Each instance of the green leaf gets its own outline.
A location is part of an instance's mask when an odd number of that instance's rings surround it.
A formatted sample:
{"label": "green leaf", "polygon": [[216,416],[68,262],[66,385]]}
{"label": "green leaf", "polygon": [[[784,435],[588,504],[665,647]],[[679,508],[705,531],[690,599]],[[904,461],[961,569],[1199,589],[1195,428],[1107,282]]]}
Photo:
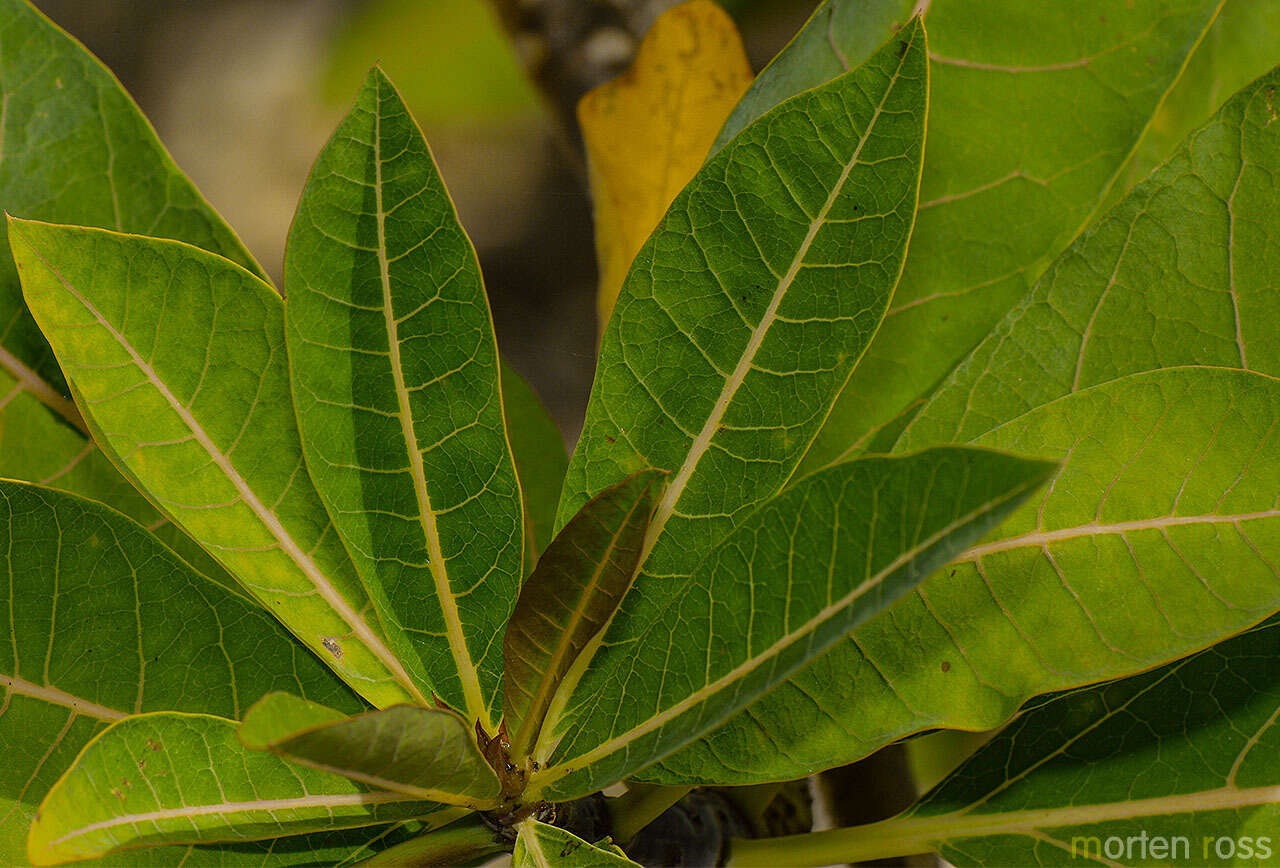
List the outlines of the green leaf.
{"label": "green leaf", "polygon": [[[1073,244],[1029,294],[915,414],[897,445],[903,451],[946,442],[971,442],[997,426],[1039,407],[1038,419],[1062,413],[1082,438],[1091,430],[1114,455],[1135,453],[1132,432],[1146,426],[1126,418],[1109,428],[1096,426],[1085,403],[1045,406],[1056,398],[1133,371],[1183,364],[1240,366],[1243,353],[1254,370],[1280,374],[1280,345],[1274,335],[1276,273],[1280,273],[1280,236],[1271,228],[1280,205],[1280,124],[1269,124],[1268,95],[1280,78],[1273,72],[1236,95],[1159,170]],[[684,757],[672,757],[651,780],[676,784],[709,776],[742,782],[799,776],[822,764],[854,760],[907,733],[933,727],[989,728],[999,724],[1029,695],[1132,672],[1198,648],[1256,620],[1266,605],[1247,605],[1233,616],[1209,618],[1185,639],[1155,617],[1147,635],[1152,642],[1128,663],[1123,655],[1091,668],[1072,656],[1079,638],[1060,627],[1041,633],[1030,621],[1079,609],[1054,572],[1042,573],[1055,601],[1018,592],[1020,602],[994,601],[988,588],[964,578],[962,574],[909,599],[797,678]],[[1123,546],[1097,563],[1058,564],[1069,586],[1101,587],[1142,600],[1151,599]],[[1077,481],[1065,493],[1087,508],[1104,500],[1113,474],[1072,455],[1064,471]],[[1165,440],[1170,455],[1191,462],[1226,436],[1195,424],[1196,406],[1174,403],[1171,408],[1189,427],[1185,441]],[[1015,648],[1027,644],[1016,632],[1008,635],[1002,608],[1011,610],[1030,637],[1038,662],[1008,667],[1004,650],[989,641],[998,634]],[[1140,545],[1137,551],[1158,594],[1168,592],[1159,577],[1180,566],[1156,567]],[[984,566],[992,584],[1018,581],[1020,566]],[[1185,468],[1155,469],[1148,456],[1131,471],[1185,476]],[[767,751],[770,762],[742,764],[776,742],[789,745],[788,752]],[[1053,445],[1028,442],[1023,448],[1048,457],[1064,457]],[[1223,416],[1219,398],[1212,398],[1204,426]],[[1160,513],[1154,504],[1120,520],[1141,520]],[[1247,512],[1273,505],[1262,490]],[[965,625],[994,621],[983,636]],[[902,635],[933,637],[904,646]],[[1231,448],[1245,449],[1255,435],[1248,434]],[[1226,475],[1218,480],[1220,495],[1233,481]],[[1073,442],[1064,431],[1053,435],[1059,444]],[[1134,480],[1134,492],[1158,489]]]}
{"label": "green leaf", "polygon": [[507,435],[511,446],[523,496],[525,523],[525,575],[529,574],[541,553],[552,540],[556,508],[562,487],[568,462],[564,441],[554,421],[531,386],[504,360],[501,370],[501,380]]}
{"label": "green leaf", "polygon": [[637,864],[626,857],[615,845],[593,845],[565,830],[530,818],[523,821],[518,825],[518,834],[511,862],[513,868],[612,868],[616,866],[632,866],[636,868]]}
{"label": "green leaf", "polygon": [[42,801],[28,838],[28,855],[34,864],[47,865],[101,856],[158,844],[250,841],[314,831],[358,827],[431,814],[437,807],[404,794],[371,790],[340,776],[292,765],[272,755],[245,749],[236,739],[236,722],[211,715],[158,712],[133,716],[115,723],[91,740]]}
{"label": "green leaf", "polygon": [[30,308],[52,344],[84,411],[103,432],[98,441],[172,515],[305,643],[373,704],[383,706],[422,695],[379,633],[356,574],[306,475],[291,406],[284,350],[282,301],[269,286],[231,262],[184,244],[99,230],[11,220],[8,230]]}
{"label": "green leaf", "polygon": [[389,80],[376,68],[368,77],[354,107],[321,154],[304,191],[289,239],[286,259],[287,335],[292,380],[307,467],[389,633],[404,635],[416,661],[407,663],[439,698],[491,730],[501,707],[501,636],[523,576],[523,520],[520,488],[505,432],[497,347],[477,261],[421,134]]}
{"label": "green leaf", "polygon": [[[1213,22],[1222,0],[1083,0],[1067,4],[996,0],[936,0],[926,5],[931,48],[930,78],[932,91],[927,151],[910,254],[883,325],[853,374],[803,465],[807,471],[848,455],[868,432],[891,420],[953,368],[983,338],[1096,212],[1196,45]],[[813,20],[832,40],[795,40],[829,55],[836,44],[854,50],[863,42],[860,17],[850,15],[844,32],[828,31],[820,15]],[[814,70],[805,84],[818,85],[830,64],[804,57],[791,66]]]}
{"label": "green leaf", "polygon": [[340,775],[378,789],[398,792],[416,798],[487,811],[498,807],[499,780],[479,751],[466,721],[453,711],[402,705],[349,717],[287,694],[265,695],[246,715],[240,731],[240,741],[251,750],[266,750],[302,766]]}
{"label": "green leaf", "polygon": [[829,862],[873,858],[878,848],[893,840],[900,852],[936,850],[957,866],[1040,864],[1138,865],[1179,863],[1202,865],[1273,864],[1280,841],[1274,836],[1280,814],[1279,690],[1274,663],[1280,656],[1280,621],[1274,620],[1201,653],[1146,674],[1060,697],[1021,716],[901,818],[859,829],[862,847],[832,857]]}
{"label": "green leaf", "polygon": [[606,332],[582,436],[572,458],[558,517],[562,525],[592,496],[643,469],[655,467],[674,471],[647,530],[632,596],[672,599],[700,561],[756,507],[783,488],[885,310],[902,262],[914,211],[928,91],[925,34],[917,20],[857,71],[793,99],[753,124],[709,162],[678,198],[637,257]]}
{"label": "green leaf", "polygon": [[552,730],[544,729],[539,758],[544,768],[530,777],[529,794],[558,801],[586,794],[640,770],[720,724],[925,579],[934,570],[979,539],[1045,480],[1053,466],[993,452],[946,447],[903,458],[864,458],[807,477],[752,513],[673,596],[630,592]]}
{"label": "green leaf", "polygon": [[[672,758],[655,780],[766,779],[851,761],[907,734],[933,728],[990,729],[1008,718],[1031,696],[1131,674],[1199,650],[1253,624],[1280,608],[1280,402],[1280,381],[1260,374],[1222,369],[1182,368],[1134,375],[1076,393],[1015,418],[974,442],[979,445],[1062,459],[1062,467],[1040,496],[1029,501],[988,540],[965,553],[936,579],[857,632],[829,654],[684,756]],[[770,744],[787,744],[786,755],[761,753]]]}
{"label": "green leaf", "polygon": [[1234,367],[1280,376],[1280,343],[1274,325],[1280,315],[1280,236],[1274,217],[1280,209],[1280,124],[1272,123],[1274,94],[1280,82],[1280,69],[1262,77],[1232,98],[1211,121],[1191,135],[1168,161],[1087,232],[1051,268],[1023,300],[937,390],[900,439],[901,448],[971,440],[1003,422],[1072,392],[1134,372],[1192,364]]}
{"label": "green leaf", "polygon": [[594,497],[559,533],[522,589],[504,639],[506,721],[512,757],[522,758],[534,744],[553,697],[572,665],[585,666],[584,650],[602,630],[629,588],[637,567],[643,540],[665,473],[649,469],[638,474]]}
{"label": "green leaf", "polygon": [[37,803],[88,740],[108,724],[132,713],[169,710],[236,716],[269,690],[290,690],[353,713],[363,705],[327,668],[296,643],[265,611],[201,577],[134,522],[99,504],[62,492],[17,482],[0,481],[0,550],[6,552],[6,602],[0,609],[0,674],[0,754],[0,864],[20,864],[25,853],[25,835]]}
{"label": "green leaf", "polygon": [[1112,194],[1117,200],[1171,155],[1181,144],[1185,137],[1212,117],[1230,96],[1280,63],[1280,7],[1269,0],[1227,0],[1219,16],[1189,60],[1177,84],[1156,113]]}
{"label": "green leaf", "polygon": [[[113,76],[96,58],[24,0],[0,0],[0,188],[0,210],[24,218],[85,225],[182,240],[226,257],[262,275],[259,268],[235,236],[172,161],[139,109]],[[69,417],[75,413],[65,395],[65,383],[46,341],[25,309],[17,275],[0,233],[0,368],[21,381],[58,413]]]}

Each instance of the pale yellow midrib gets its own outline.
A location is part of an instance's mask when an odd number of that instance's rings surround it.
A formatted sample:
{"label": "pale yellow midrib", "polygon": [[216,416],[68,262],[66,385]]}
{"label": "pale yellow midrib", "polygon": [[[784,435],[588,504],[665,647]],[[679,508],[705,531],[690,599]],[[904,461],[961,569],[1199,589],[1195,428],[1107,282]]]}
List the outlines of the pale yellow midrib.
{"label": "pale yellow midrib", "polygon": [[272,511],[266,507],[223,453],[216,446],[188,409],[182,405],[150,366],[89,300],[81,294],[32,246],[33,251],[47,269],[56,276],[68,293],[80,303],[112,337],[191,431],[194,437],[235,488],[245,503],[278,542],[285,553],[299,568],[334,611],[415,700],[425,705],[426,701],[401,664],[368,625],[330,583],[329,579],[299,546]]}
{"label": "pale yellow midrib", "polygon": [[761,320],[754,329],[736,367],[727,380],[703,427],[691,445],[685,461],[665,492],[655,511],[641,549],[640,564],[644,563],[663,531],[699,462],[708,449],[732,400],[751,368],[755,356],[774,322],[781,303],[803,264],[810,247],[843,189],[877,123],[886,101],[895,88],[908,52],[904,52],[850,159],[844,167],[821,210],[811,222],[809,228],[786,273],[780,281]]}
{"label": "pale yellow midrib", "polygon": [[399,412],[399,417],[428,554],[428,566],[445,623],[450,650],[456,665],[469,716],[490,732],[493,728],[480,688],[477,669],[467,646],[461,620],[448,576],[437,525],[425,477],[424,463],[417,444],[402,363],[397,322],[394,314],[386,244],[381,149],[381,110],[375,107],[373,144],[375,175],[375,203],[378,238],[377,253],[383,293],[383,309],[388,334],[389,356]]}
{"label": "pale yellow midrib", "polygon": [[117,816],[80,827],[50,842],[49,847],[57,846],[78,837],[123,825],[216,814],[244,812],[265,812],[306,808],[326,808],[365,805],[375,805],[418,800],[400,793],[372,792],[299,797],[243,802],[232,802],[167,809]]}
{"label": "pale yellow midrib", "polygon": [[1003,504],[1016,499],[1029,489],[1041,483],[1039,479],[1016,487],[1000,497],[987,502],[949,524],[902,553],[884,568],[839,599],[827,605],[797,629],[784,635],[759,654],[746,660],[729,672],[637,726],[600,744],[591,750],[567,762],[550,767],[530,778],[530,792],[540,792],[548,785],[571,773],[587,767],[597,760],[624,748],[629,744],[656,730],[750,674],[760,666],[815,630],[921,553],[967,525],[999,508]]}
{"label": "pale yellow midrib", "polygon": [[1015,536],[970,548],[953,562],[957,563],[975,561],[998,552],[1027,548],[1042,548],[1054,542],[1114,534],[1122,534],[1145,530],[1163,530],[1170,527],[1203,524],[1234,524],[1241,522],[1280,517],[1280,510],[1266,510],[1252,513],[1220,515],[1209,514],[1184,516],[1171,516],[1111,523],[1096,523],[1074,526],[1051,531],[1038,531]]}
{"label": "pale yellow midrib", "polygon": [[100,704],[80,698],[54,687],[38,685],[14,676],[0,674],[0,684],[14,694],[25,696],[67,708],[78,714],[92,717],[105,722],[113,722],[126,718],[127,714]]}
{"label": "pale yellow midrib", "polygon": [[58,394],[53,387],[6,349],[0,346],[0,366],[14,377],[24,389],[33,395],[38,400],[73,426],[86,437],[90,436],[86,426],[73,402]]}
{"label": "pale yellow midrib", "polygon": [[537,868],[551,868],[551,864],[541,846],[536,829],[535,821],[531,818],[520,822],[520,838],[524,841],[526,850],[532,858]]}

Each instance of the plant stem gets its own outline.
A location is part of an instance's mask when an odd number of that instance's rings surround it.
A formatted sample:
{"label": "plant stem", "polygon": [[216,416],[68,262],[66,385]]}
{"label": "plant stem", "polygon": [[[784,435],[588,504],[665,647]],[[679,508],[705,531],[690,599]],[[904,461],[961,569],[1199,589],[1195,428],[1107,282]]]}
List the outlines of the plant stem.
{"label": "plant stem", "polygon": [[628,842],[649,824],[691,791],[692,787],[669,787],[641,784],[631,784],[624,795],[607,801],[612,823],[612,836],[614,840],[623,843]]}
{"label": "plant stem", "polygon": [[744,868],[748,866],[773,867],[783,865],[805,868],[908,856],[933,852],[932,842],[940,830],[923,824],[902,818],[894,818],[863,826],[841,828],[790,836],[756,839],[730,839],[726,868]]}
{"label": "plant stem", "polygon": [[509,847],[477,814],[471,817],[381,851],[361,864],[373,868],[410,868],[429,868],[433,866],[454,866],[506,851]]}

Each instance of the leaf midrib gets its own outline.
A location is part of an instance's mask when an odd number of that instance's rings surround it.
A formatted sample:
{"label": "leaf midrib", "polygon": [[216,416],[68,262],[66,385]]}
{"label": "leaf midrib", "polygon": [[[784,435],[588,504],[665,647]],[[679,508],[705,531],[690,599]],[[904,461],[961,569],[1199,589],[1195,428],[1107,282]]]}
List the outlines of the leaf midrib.
{"label": "leaf midrib", "polygon": [[44,379],[5,348],[0,345],[0,366],[18,381],[22,388],[78,430],[85,438],[90,436],[84,421],[81,417],[73,402],[62,396]]}
{"label": "leaf midrib", "polygon": [[[323,598],[416,701],[424,705],[426,701],[400,662],[358,614],[340,595],[326,576],[290,535],[273,512],[265,506],[191,413],[176,397],[125,337],[103,315],[96,307],[74,287],[34,245],[28,245],[33,253],[58,280],[67,292],[88,311],[126,353],[192,433],[197,441],[233,485],[245,503],[278,542],[285,553],[302,571]],[[252,277],[250,272],[227,262]]]}
{"label": "leaf midrib", "polygon": [[384,792],[371,792],[310,796],[243,802],[227,802],[167,809],[117,816],[80,827],[50,842],[48,847],[54,847],[79,837],[119,826],[181,818],[231,813],[269,812],[310,808],[327,808],[366,805],[379,805],[400,802],[420,801],[400,793]]}
{"label": "leaf midrib", "polygon": [[[760,321],[753,331],[736,367],[727,380],[703,427],[692,444],[684,462],[665,492],[655,511],[641,549],[640,564],[645,562],[674,511],[677,503],[701,459],[710,448],[712,441],[729,406],[753,365],[755,356],[776,319],[778,309],[797,275],[818,232],[826,223],[826,218],[842,191],[877,123],[885,104],[895,89],[910,51],[909,47],[898,59],[898,63],[850,159],[844,167],[821,210],[813,220],[785,275],[781,278]],[[911,37],[913,44],[923,31],[917,27]]]}
{"label": "leaf midrib", "polygon": [[401,356],[397,322],[394,312],[387,251],[383,194],[381,123],[381,102],[382,82],[378,81],[376,93],[378,103],[374,110],[373,156],[375,172],[375,204],[378,238],[377,253],[383,297],[383,311],[388,334],[389,356],[398,408],[397,414],[409,459],[409,467],[419,508],[419,517],[428,549],[428,566],[445,623],[448,642],[456,665],[469,717],[480,722],[486,730],[492,730],[492,724],[481,692],[477,668],[467,646],[460,615],[449,579],[438,528],[426,480],[423,458],[418,448]]}
{"label": "leaf midrib", "polygon": [[76,714],[92,717],[101,721],[111,723],[125,718],[129,714],[79,697],[55,687],[38,685],[13,675],[0,674],[0,684],[13,694],[24,696],[67,708]]}
{"label": "leaf midrib", "polygon": [[1051,531],[1037,531],[1006,538],[970,548],[951,563],[976,561],[998,552],[1028,548],[1043,548],[1051,543],[1066,540],[1147,530],[1163,530],[1169,527],[1203,524],[1236,524],[1240,522],[1280,517],[1280,508],[1249,513],[1235,514],[1208,514],[1177,516],[1170,516],[1111,523],[1093,523],[1072,526]]}
{"label": "leaf midrib", "polygon": [[885,578],[949,536],[1009,502],[1015,500],[1041,483],[1042,479],[1035,478],[1011,489],[1001,496],[985,502],[914,545],[842,597],[824,607],[798,628],[785,634],[759,654],[749,658],[724,675],[624,733],[602,742],[591,750],[563,763],[552,766],[530,777],[530,792],[539,793],[552,783],[624,748],[631,743],[661,728],[671,721],[753,673],[756,669],[817,629],[850,606],[860,597],[880,584]]}

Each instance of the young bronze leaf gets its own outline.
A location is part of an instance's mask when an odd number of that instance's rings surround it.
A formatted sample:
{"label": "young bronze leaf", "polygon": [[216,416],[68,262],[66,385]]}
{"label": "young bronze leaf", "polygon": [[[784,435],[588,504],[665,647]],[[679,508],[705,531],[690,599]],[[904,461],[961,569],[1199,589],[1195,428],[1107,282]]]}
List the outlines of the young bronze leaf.
{"label": "young bronze leaf", "polygon": [[289,397],[281,299],[268,285],[230,261],[182,243],[98,230],[9,219],[9,236],[30,308],[49,339],[87,417],[100,430],[99,445],[313,651],[368,700],[379,707],[422,697],[420,683],[410,676],[373,619],[367,597],[302,464],[302,453]]}
{"label": "young bronze leaf", "polygon": [[391,83],[376,68],[367,78],[356,103],[318,159],[303,194],[288,242],[286,269],[288,352],[299,428],[310,474],[388,632],[404,634],[434,694],[490,729],[501,704],[501,635],[522,581],[524,524],[520,488],[504,424],[498,351],[477,260],[418,127]]}
{"label": "young bronze leaf", "polygon": [[467,721],[450,710],[401,705],[349,717],[286,694],[272,693],[250,708],[241,726],[240,741],[250,749],[266,750],[300,765],[343,776],[378,789],[399,792],[415,798],[479,809],[495,809],[499,792],[499,780],[478,749]]}
{"label": "young bronze leaf", "polygon": [[273,755],[247,750],[236,739],[236,722],[211,715],[158,712],[129,717],[105,729],[86,746],[70,769],[56,782],[41,804],[28,836],[28,858],[36,865],[49,865],[164,844],[251,841],[316,831],[359,827],[430,814],[440,808],[405,794],[373,790],[338,775],[295,766]]}
{"label": "young bronze leaf", "polygon": [[504,642],[505,676],[505,706],[513,756],[522,757],[536,739],[541,724],[554,695],[571,666],[616,610],[634,575],[646,529],[665,473],[647,469],[596,496],[557,534],[523,587]]}

